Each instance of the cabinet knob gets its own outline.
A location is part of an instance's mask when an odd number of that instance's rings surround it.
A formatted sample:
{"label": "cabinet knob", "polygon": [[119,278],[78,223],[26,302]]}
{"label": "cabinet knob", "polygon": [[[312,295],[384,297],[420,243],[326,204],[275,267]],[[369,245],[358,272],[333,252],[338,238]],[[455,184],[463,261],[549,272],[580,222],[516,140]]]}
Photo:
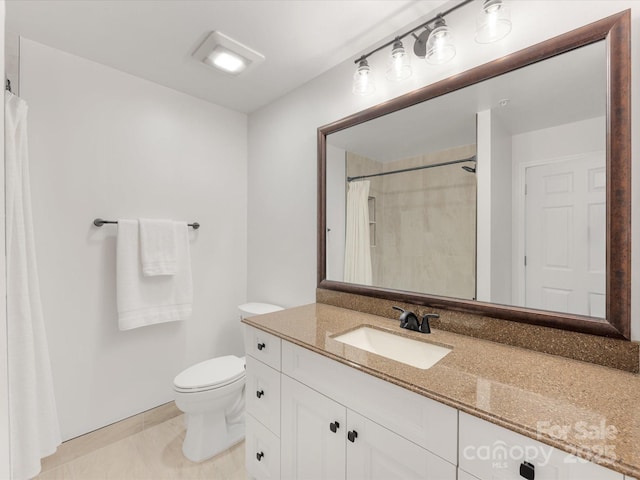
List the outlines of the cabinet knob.
{"label": "cabinet knob", "polygon": [[330,423],[330,430],[334,433],[336,433],[340,425],[339,422],[335,421],[335,422]]}
{"label": "cabinet knob", "polygon": [[525,461],[521,463],[519,472],[521,477],[522,477],[528,480],[534,480],[535,476],[535,466],[532,464],[528,462]]}
{"label": "cabinet knob", "polygon": [[354,443],[358,435],[357,431],[353,430],[351,431],[349,431],[347,435],[348,440]]}
{"label": "cabinet knob", "polygon": [[264,394],[264,391],[262,390],[258,390],[256,393],[257,398],[261,398]]}
{"label": "cabinet knob", "polygon": [[262,461],[260,460],[264,457],[264,453],[262,452],[258,452],[256,455],[257,461]]}
{"label": "cabinet knob", "polygon": [[258,350],[263,350],[266,346],[267,345],[263,342],[259,343],[257,345]]}

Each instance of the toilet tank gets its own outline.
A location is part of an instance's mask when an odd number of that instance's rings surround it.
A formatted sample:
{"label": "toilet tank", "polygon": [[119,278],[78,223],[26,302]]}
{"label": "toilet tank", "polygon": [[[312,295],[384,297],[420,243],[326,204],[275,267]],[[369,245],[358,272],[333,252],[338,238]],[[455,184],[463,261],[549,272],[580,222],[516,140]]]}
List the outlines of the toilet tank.
{"label": "toilet tank", "polygon": [[237,306],[241,314],[241,318],[245,318],[249,317],[278,311],[283,310],[283,307],[271,304],[264,303],[260,303],[250,302],[252,303],[247,303]]}

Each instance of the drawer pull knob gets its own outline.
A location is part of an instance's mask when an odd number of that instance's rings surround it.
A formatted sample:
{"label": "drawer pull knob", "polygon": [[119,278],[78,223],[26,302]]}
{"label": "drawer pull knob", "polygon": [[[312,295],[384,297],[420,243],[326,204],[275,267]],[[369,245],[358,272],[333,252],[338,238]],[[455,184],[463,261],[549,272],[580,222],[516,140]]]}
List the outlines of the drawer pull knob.
{"label": "drawer pull knob", "polygon": [[534,465],[526,461],[520,464],[520,476],[528,480],[534,480],[535,476],[535,467]]}
{"label": "drawer pull knob", "polygon": [[358,435],[357,431],[353,430],[354,431],[349,431],[347,435],[349,442],[350,440],[353,444]]}
{"label": "drawer pull knob", "polygon": [[262,390],[258,390],[256,393],[257,398],[261,398],[264,394],[264,391]]}
{"label": "drawer pull knob", "polygon": [[266,349],[266,344],[263,342],[259,343],[257,345],[258,350],[260,350],[260,351],[264,349],[265,347]]}
{"label": "drawer pull knob", "polygon": [[340,425],[339,422],[335,421],[335,422],[330,423],[330,430],[334,433],[336,433]]}
{"label": "drawer pull knob", "polygon": [[256,455],[257,461],[262,461],[260,460],[264,457],[264,453],[262,452],[258,452]]}

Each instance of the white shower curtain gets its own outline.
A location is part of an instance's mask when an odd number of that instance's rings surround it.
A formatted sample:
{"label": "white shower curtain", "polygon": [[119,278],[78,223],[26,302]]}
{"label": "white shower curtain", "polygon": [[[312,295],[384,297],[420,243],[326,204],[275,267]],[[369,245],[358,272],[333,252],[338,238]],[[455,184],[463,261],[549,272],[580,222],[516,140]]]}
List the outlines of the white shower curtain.
{"label": "white shower curtain", "polygon": [[41,469],[40,459],[53,453],[61,442],[46,335],[41,305],[33,233],[27,143],[27,106],[25,101],[5,91],[5,160],[6,182],[6,244],[7,266],[7,325],[8,343],[10,442],[12,478],[17,479],[33,478]]}
{"label": "white shower curtain", "polygon": [[365,285],[372,285],[372,273],[370,243],[370,231],[368,202],[370,181],[355,181],[349,183],[347,197],[346,220],[345,260],[344,269],[344,281]]}

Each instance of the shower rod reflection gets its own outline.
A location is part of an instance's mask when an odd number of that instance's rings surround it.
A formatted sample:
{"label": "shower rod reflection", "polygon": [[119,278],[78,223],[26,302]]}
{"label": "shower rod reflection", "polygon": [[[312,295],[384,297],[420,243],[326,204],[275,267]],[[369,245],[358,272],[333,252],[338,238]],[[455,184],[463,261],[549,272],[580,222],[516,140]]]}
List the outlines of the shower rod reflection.
{"label": "shower rod reflection", "polygon": [[468,158],[426,165],[404,169],[396,170],[392,171],[373,174],[358,176],[351,177],[347,177],[347,181],[349,182],[366,179],[367,178],[382,176],[393,174],[402,173],[419,170],[438,167],[457,164],[467,162],[476,162],[476,155]]}
{"label": "shower rod reflection", "polygon": [[[100,218],[96,218],[95,220],[94,218],[93,224],[98,227],[101,227],[105,224],[116,224],[119,222],[117,221],[105,220]],[[192,222],[194,223],[189,223],[188,226],[191,227],[195,230],[199,229],[201,225],[197,222]]]}

